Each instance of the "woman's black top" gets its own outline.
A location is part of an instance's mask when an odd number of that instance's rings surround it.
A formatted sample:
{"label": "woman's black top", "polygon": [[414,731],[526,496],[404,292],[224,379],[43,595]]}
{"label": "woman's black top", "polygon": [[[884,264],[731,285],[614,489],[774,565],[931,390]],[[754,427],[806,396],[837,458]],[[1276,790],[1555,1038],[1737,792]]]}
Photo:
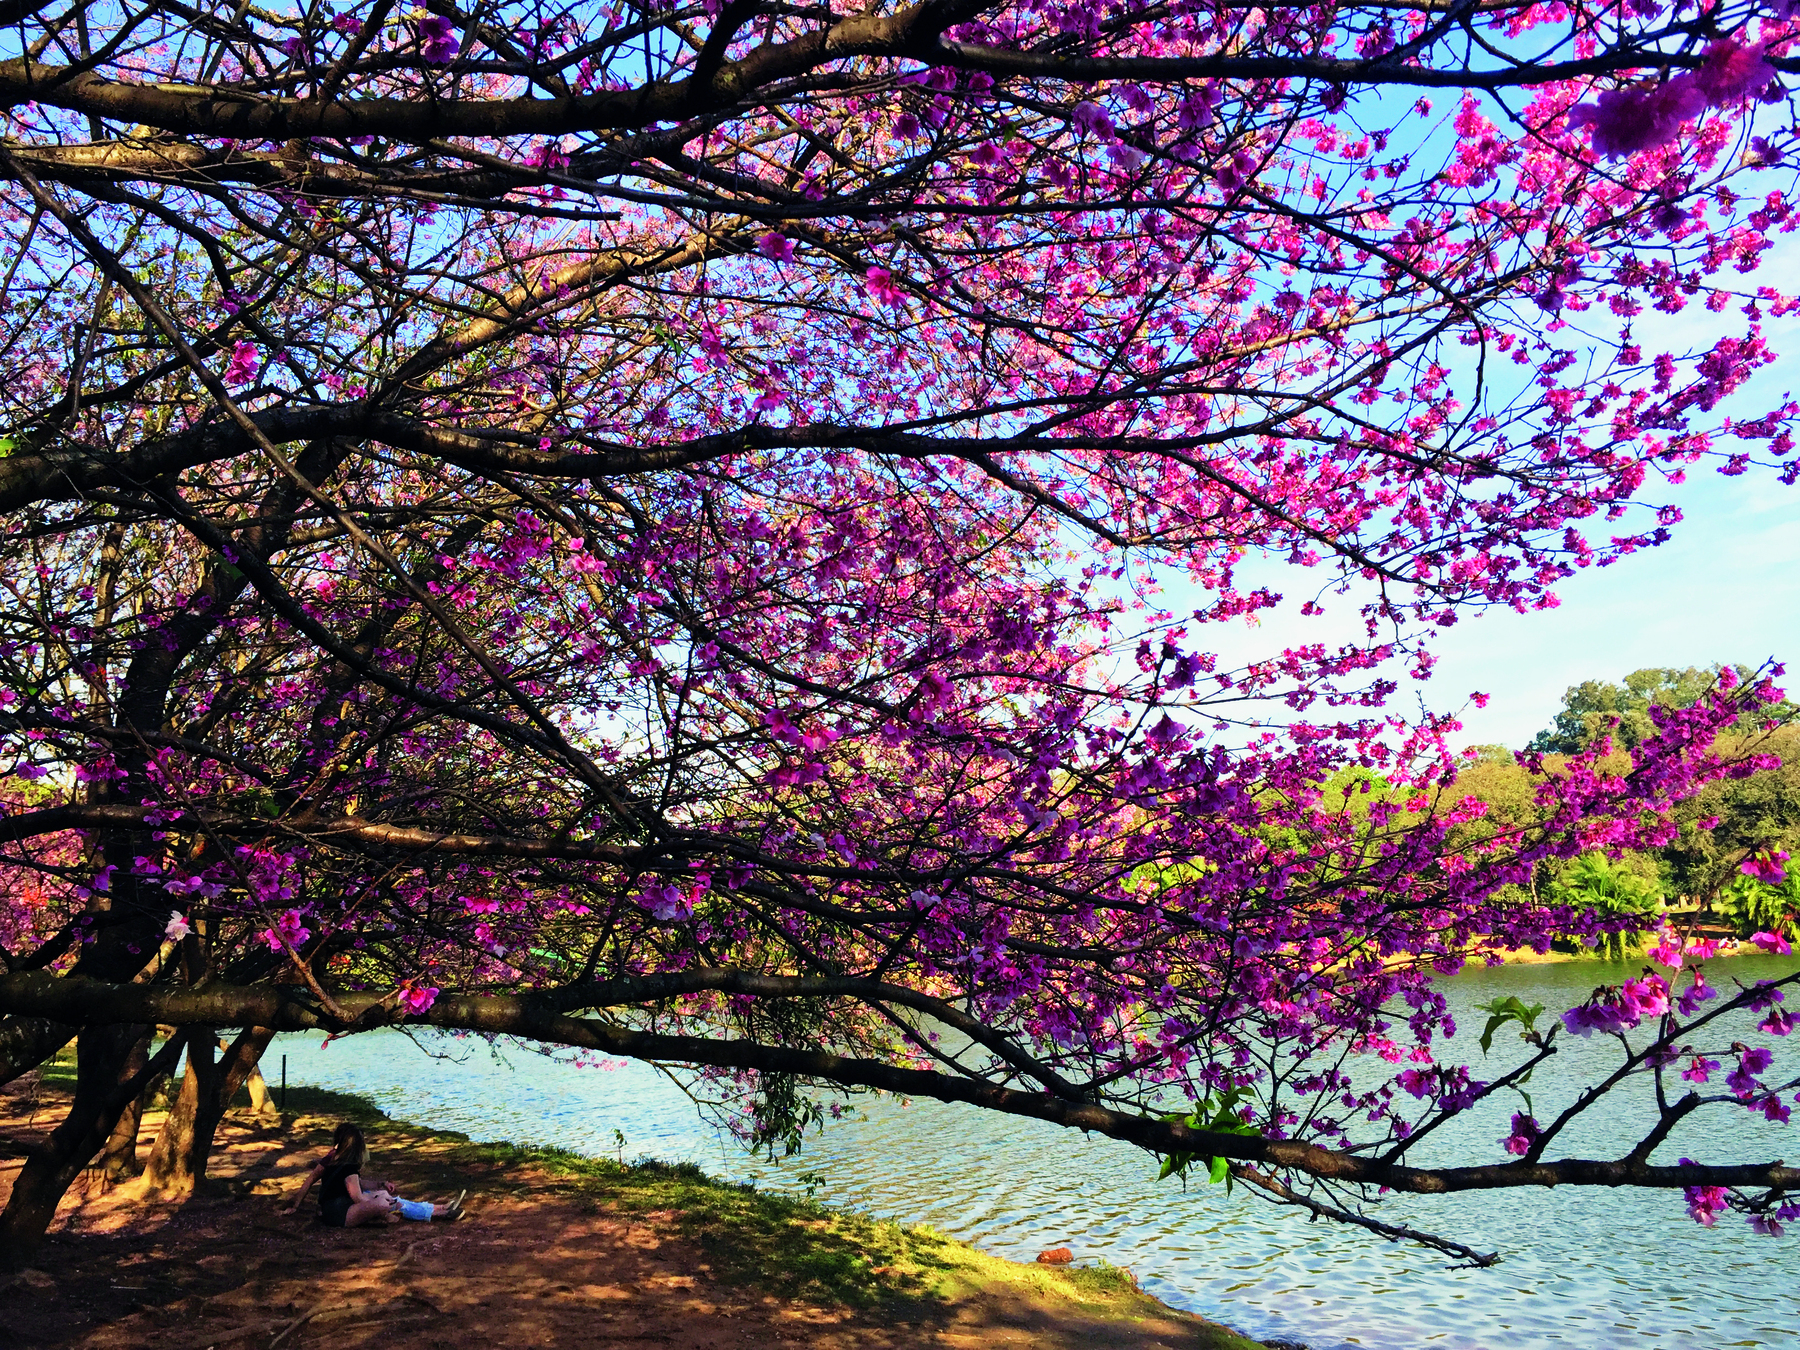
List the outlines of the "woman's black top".
{"label": "woman's black top", "polygon": [[333,1226],[344,1226],[348,1212],[353,1203],[347,1185],[349,1178],[358,1175],[360,1167],[354,1164],[340,1164],[327,1167],[323,1174],[320,1196],[320,1211],[323,1221]]}

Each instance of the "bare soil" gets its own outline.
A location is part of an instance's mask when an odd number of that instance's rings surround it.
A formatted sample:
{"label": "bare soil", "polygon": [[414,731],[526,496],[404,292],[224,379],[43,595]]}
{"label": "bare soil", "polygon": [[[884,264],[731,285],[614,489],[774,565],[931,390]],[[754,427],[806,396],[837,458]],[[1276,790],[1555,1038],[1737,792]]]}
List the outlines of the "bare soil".
{"label": "bare soil", "polygon": [[[688,1169],[629,1168],[493,1146],[379,1121],[369,1124],[373,1174],[392,1178],[408,1198],[445,1198],[468,1186],[468,1212],[463,1221],[345,1230],[320,1225],[312,1202],[294,1217],[279,1213],[328,1142],[335,1115],[300,1113],[274,1123],[233,1111],[222,1126],[207,1191],[182,1203],[147,1203],[130,1183],[110,1187],[93,1171],[75,1183],[33,1265],[0,1286],[0,1347],[149,1347],[153,1350],[416,1347],[432,1350],[488,1350],[492,1347],[678,1347],[682,1350],[809,1346],[830,1350],[1039,1348],[1043,1350],[1257,1350],[1253,1342],[1138,1293],[1127,1272],[1023,1266],[986,1256],[929,1230],[906,1230],[711,1181]],[[10,1190],[22,1148],[61,1118],[66,1089],[10,1085],[0,1098],[0,1202]],[[149,1112],[140,1139],[147,1152],[162,1116]]]}

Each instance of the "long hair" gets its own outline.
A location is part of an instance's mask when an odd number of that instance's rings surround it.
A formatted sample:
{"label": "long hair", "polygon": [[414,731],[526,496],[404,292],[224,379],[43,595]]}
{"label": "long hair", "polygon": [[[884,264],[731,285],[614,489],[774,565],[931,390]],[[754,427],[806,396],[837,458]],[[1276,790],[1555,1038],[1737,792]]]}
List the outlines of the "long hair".
{"label": "long hair", "polygon": [[363,1133],[357,1124],[346,1121],[339,1124],[334,1133],[331,1160],[338,1165],[352,1165],[360,1169],[367,1164],[369,1153]]}

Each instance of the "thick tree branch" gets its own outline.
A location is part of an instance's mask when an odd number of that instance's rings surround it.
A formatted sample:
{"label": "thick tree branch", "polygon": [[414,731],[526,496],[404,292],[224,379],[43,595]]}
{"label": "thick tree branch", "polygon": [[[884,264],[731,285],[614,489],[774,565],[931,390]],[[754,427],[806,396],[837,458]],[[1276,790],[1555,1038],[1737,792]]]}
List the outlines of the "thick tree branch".
{"label": "thick tree branch", "polygon": [[1421,1194],[1567,1185],[1669,1189],[1695,1185],[1800,1188],[1800,1168],[1770,1163],[1657,1166],[1628,1160],[1570,1159],[1439,1168],[1397,1166],[1308,1144],[1202,1130],[1099,1105],[821,1050],[632,1030],[591,1018],[568,1017],[529,997],[441,994],[425,1013],[405,1016],[374,995],[342,995],[336,1000],[353,1022],[338,1022],[304,989],[260,986],[149,987],[28,972],[0,977],[0,1012],[81,1025],[143,1023],[355,1032],[393,1025],[427,1026],[509,1036],[647,1060],[776,1073],[968,1105],[1105,1135],[1157,1152],[1219,1156],[1337,1181]]}

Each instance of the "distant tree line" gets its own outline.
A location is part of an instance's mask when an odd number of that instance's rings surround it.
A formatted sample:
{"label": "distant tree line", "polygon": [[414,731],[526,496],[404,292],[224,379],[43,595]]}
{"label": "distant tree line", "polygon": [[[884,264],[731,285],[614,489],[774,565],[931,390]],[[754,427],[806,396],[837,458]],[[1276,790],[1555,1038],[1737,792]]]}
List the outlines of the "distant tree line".
{"label": "distant tree line", "polygon": [[[1612,857],[1600,850],[1541,866],[1533,884],[1563,898],[1609,914],[1656,914],[1666,906],[1699,906],[1746,935],[1769,930],[1800,939],[1800,873],[1785,875],[1781,855],[1800,855],[1800,709],[1784,700],[1759,725],[1738,727],[1719,748],[1727,755],[1753,750],[1780,762],[1744,776],[1716,780],[1673,810],[1677,836],[1658,849],[1623,851]],[[1468,765],[1442,795],[1455,802],[1473,796],[1487,809],[1464,829],[1468,838],[1491,838],[1506,830],[1527,828],[1539,812],[1537,788],[1557,773],[1565,757],[1588,751],[1608,737],[1619,768],[1624,768],[1629,752],[1655,733],[1655,709],[1687,709],[1717,684],[1723,664],[1707,668],[1644,667],[1616,682],[1590,679],[1566,689],[1561,709],[1519,756],[1497,744],[1473,748]],[[1631,943],[1616,933],[1598,944],[1603,954],[1623,955]],[[1741,680],[1750,674],[1750,667],[1732,666]],[[1773,863],[1772,870],[1759,868],[1758,859]]]}

